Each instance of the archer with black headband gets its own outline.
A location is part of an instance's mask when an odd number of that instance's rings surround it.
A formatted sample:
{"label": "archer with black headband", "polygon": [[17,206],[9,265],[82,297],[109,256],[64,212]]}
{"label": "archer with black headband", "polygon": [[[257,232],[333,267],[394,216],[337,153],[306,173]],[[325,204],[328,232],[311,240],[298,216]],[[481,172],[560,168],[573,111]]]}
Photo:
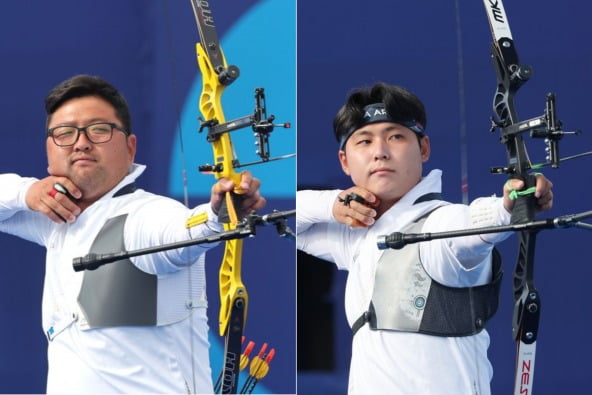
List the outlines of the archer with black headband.
{"label": "archer with black headband", "polygon": [[[334,119],[334,132],[339,145],[338,157],[344,172],[351,178],[353,186],[345,190],[301,191],[297,193],[297,247],[310,254],[335,263],[337,268],[348,271],[345,299],[346,316],[353,332],[352,353],[349,382],[349,394],[383,393],[396,394],[489,394],[492,369],[487,357],[489,338],[484,326],[496,311],[501,275],[501,262],[494,245],[508,238],[509,233],[479,235],[414,244],[401,249],[378,250],[376,242],[378,236],[395,231],[406,232],[432,232],[508,224],[514,204],[509,192],[523,188],[522,180],[510,180],[504,188],[503,197],[480,198],[467,205],[448,203],[441,198],[441,171],[436,169],[424,174],[423,164],[429,160],[431,149],[426,130],[427,121],[423,104],[415,95],[401,87],[378,83],[371,87],[354,90]],[[551,182],[539,174],[535,194],[539,211],[550,209],[553,199]]]}

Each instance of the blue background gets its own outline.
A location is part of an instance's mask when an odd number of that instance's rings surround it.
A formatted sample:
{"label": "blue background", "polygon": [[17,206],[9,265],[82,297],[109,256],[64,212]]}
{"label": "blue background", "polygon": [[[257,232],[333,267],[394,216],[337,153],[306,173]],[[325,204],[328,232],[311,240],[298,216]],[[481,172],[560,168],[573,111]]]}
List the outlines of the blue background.
{"label": "blue background", "polygon": [[[351,183],[342,175],[337,158],[337,145],[332,134],[332,119],[352,88],[382,81],[407,87],[425,102],[428,118],[427,132],[431,140],[433,154],[425,169],[440,168],[444,171],[444,197],[453,202],[461,202],[461,143],[459,131],[465,121],[467,134],[469,199],[500,192],[506,177],[489,174],[489,166],[506,165],[505,147],[498,143],[498,135],[489,132],[492,102],[496,81],[489,54],[491,35],[482,0],[460,1],[460,24],[457,19],[454,1],[332,1],[314,2],[300,0],[298,4],[298,187],[348,187]],[[517,115],[522,119],[543,115],[545,94],[550,90],[557,94],[557,112],[566,130],[581,129],[585,132],[579,137],[565,137],[559,145],[563,156],[591,150],[592,134],[590,127],[590,92],[592,88],[591,4],[579,1],[519,1],[505,0],[504,4],[521,61],[534,67],[534,76],[519,90],[516,100]],[[591,273],[589,247],[590,231],[570,229],[543,232],[539,235],[536,257],[535,281],[543,300],[534,381],[534,394],[582,393],[590,386],[589,361],[592,345],[588,335],[590,323],[587,299]],[[513,236],[502,244],[505,274],[499,311],[489,326],[491,341],[489,355],[494,367],[492,394],[508,394],[512,392],[515,358],[515,344],[511,335],[512,294],[511,277],[516,258],[517,237]],[[345,394],[351,340],[343,312],[343,273],[337,273],[329,297],[333,298],[335,334],[335,370],[331,372],[299,372],[299,392],[307,394]],[[548,216],[591,210],[590,157],[564,163],[558,170],[542,170],[554,182],[555,204]],[[460,26],[466,117],[461,120],[457,30]],[[528,141],[532,161],[541,161],[544,155],[542,141]],[[307,285],[299,283],[297,289],[306,289]]]}
{"label": "blue background", "polygon": [[[499,193],[504,177],[489,175],[488,168],[505,163],[505,149],[488,130],[495,80],[489,57],[490,32],[482,1],[460,1],[460,24],[452,2],[424,2],[329,0],[318,2],[300,0],[297,6],[298,186],[349,186],[339,167],[331,127],[332,118],[352,87],[383,81],[406,86],[424,100],[428,111],[428,131],[432,144],[432,155],[427,167],[444,169],[444,194],[449,201],[461,201],[461,124],[467,128],[469,198]],[[42,177],[46,174],[43,99],[52,86],[77,73],[99,74],[121,88],[130,103],[135,131],[139,138],[138,162],[148,164],[148,171],[141,179],[143,188],[181,200],[176,160],[179,129],[184,131],[186,145],[206,143],[184,121],[191,118],[186,109],[198,77],[193,44],[199,39],[189,1],[151,0],[4,1],[0,18],[0,108],[3,142],[0,146],[0,171]],[[590,3],[574,0],[506,1],[505,6],[521,60],[534,67],[534,77],[519,91],[516,104],[521,120],[543,114],[545,93],[555,91],[558,99],[558,115],[567,130],[582,128],[583,136],[564,138],[560,150],[566,155],[591,149],[589,114],[592,65]],[[592,343],[586,336],[590,321],[586,295],[590,275],[587,231],[572,229],[540,233],[537,251],[536,283],[543,299],[534,388],[537,394],[578,393],[590,385],[588,369]],[[44,249],[2,234],[0,241],[3,256],[0,288],[0,393],[32,393],[44,391],[46,370],[45,343],[40,324]],[[278,353],[260,390],[289,393],[295,391],[295,275],[293,247],[288,240],[278,239],[272,229],[262,229],[256,239],[246,241],[244,275],[250,295],[247,335],[259,343],[267,340]],[[248,67],[270,66],[287,57],[295,41],[273,48],[274,31],[267,24],[294,25],[294,14],[284,10],[281,14],[271,6],[288,0],[244,0],[212,4],[221,38],[241,36],[245,43],[228,42],[227,57],[244,71],[242,79],[261,78],[268,94],[268,110],[282,120],[295,122],[292,103],[276,104],[276,98],[289,101],[296,81],[289,64],[277,68],[281,87],[271,86]],[[492,340],[490,355],[494,367],[493,394],[512,393],[515,347],[511,334],[512,302],[510,280],[516,253],[515,236],[502,245],[506,273],[499,312],[488,327]],[[330,295],[334,304],[334,342],[336,368],[331,372],[300,372],[299,394],[345,394],[350,338],[343,313],[343,273],[338,273]],[[590,210],[589,158],[564,163],[559,170],[544,170],[555,184],[555,206],[549,216]],[[256,81],[242,94],[229,87],[224,98],[246,97],[236,111],[225,107],[227,119],[248,114],[252,108],[251,88],[260,84]],[[216,294],[217,256],[209,255],[215,266],[209,268],[210,315],[215,341],[217,316]],[[268,208],[293,209],[293,200],[278,190],[269,199]],[[271,146],[275,156],[293,151],[290,141]],[[542,159],[542,143],[533,141],[530,151],[534,161]],[[462,73],[459,79],[457,28],[461,27]],[[275,13],[246,25],[260,11],[258,6]],[[258,29],[264,30],[264,40],[248,40]],[[198,192],[191,192],[192,204],[204,201]],[[251,169],[258,175],[267,166],[274,169],[279,162]],[[460,92],[464,92],[465,117],[461,117]],[[294,129],[276,132],[294,137]],[[191,181],[189,188],[206,188]],[[192,175],[196,168],[192,163],[187,170]],[[277,172],[273,184],[285,174]],[[263,76],[276,80],[267,70]]]}
{"label": "blue background", "polygon": [[[136,161],[149,167],[139,180],[141,188],[183,201],[183,188],[180,176],[179,130],[183,133],[184,153],[188,176],[189,202],[193,205],[203,202],[215,178],[197,173],[197,166],[212,161],[212,151],[204,136],[196,133],[197,106],[195,93],[202,89],[195,54],[198,32],[190,1],[156,1],[134,0],[118,1],[61,0],[57,1],[3,2],[0,14],[0,113],[3,141],[0,147],[0,172],[14,172],[28,176],[45,177],[46,171],[43,99],[50,88],[73,75],[81,73],[99,75],[119,87],[130,103],[133,129],[139,138]],[[224,92],[223,103],[227,120],[252,114],[254,87],[265,87],[269,114],[275,114],[278,121],[295,123],[295,1],[209,2],[228,61],[241,69],[241,78]],[[274,228],[259,229],[257,238],[244,240],[243,277],[250,299],[245,332],[247,339],[257,342],[256,352],[264,342],[277,350],[267,377],[255,388],[255,392],[294,393],[296,385],[295,326],[295,251],[293,242],[278,237]],[[1,234],[2,272],[0,280],[0,393],[40,393],[45,391],[46,363],[46,342],[41,329],[41,298],[44,270],[44,248]],[[269,201],[261,213],[294,208],[295,158],[249,168],[263,183],[262,192]],[[207,255],[213,374],[216,378],[222,365],[220,357],[221,339],[218,335],[218,303],[217,277],[222,248]],[[271,139],[272,156],[295,153],[295,130],[277,128]],[[238,158],[244,163],[252,160],[254,150],[251,130],[235,131]]]}

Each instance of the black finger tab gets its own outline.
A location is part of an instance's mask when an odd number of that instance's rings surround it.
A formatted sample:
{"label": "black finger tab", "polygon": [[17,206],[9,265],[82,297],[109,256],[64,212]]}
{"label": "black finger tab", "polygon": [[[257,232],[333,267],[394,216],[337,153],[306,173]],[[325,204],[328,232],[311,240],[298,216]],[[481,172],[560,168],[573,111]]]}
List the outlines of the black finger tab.
{"label": "black finger tab", "polygon": [[368,203],[360,196],[354,193],[349,193],[346,197],[342,199],[343,198],[338,197],[339,201],[343,203],[344,205],[349,207],[352,200],[362,204],[367,205]]}

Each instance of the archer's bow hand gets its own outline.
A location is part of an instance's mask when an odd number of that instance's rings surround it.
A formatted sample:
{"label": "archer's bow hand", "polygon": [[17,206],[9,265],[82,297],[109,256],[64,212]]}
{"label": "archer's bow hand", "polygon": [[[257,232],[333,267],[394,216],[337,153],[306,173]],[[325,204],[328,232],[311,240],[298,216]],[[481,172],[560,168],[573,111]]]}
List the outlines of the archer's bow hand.
{"label": "archer's bow hand", "polygon": [[240,190],[241,199],[240,202],[240,207],[236,207],[237,213],[241,219],[253,211],[257,211],[266,205],[266,199],[260,195],[260,187],[261,183],[259,179],[253,177],[250,171],[243,171],[241,174],[240,186],[236,187],[233,181],[225,178],[220,178],[216,184],[211,188],[211,198],[210,203],[213,210],[217,215],[225,198],[226,193]]}
{"label": "archer's bow hand", "polygon": [[76,203],[76,199],[81,198],[82,194],[76,185],[66,177],[60,177],[50,176],[35,182],[31,185],[26,194],[25,200],[28,207],[32,210],[37,211],[45,215],[53,221],[57,223],[71,223],[75,221],[81,210]]}
{"label": "archer's bow hand", "polygon": [[377,213],[374,208],[378,206],[379,200],[374,194],[363,188],[356,186],[343,191],[339,194],[333,205],[333,215],[336,221],[349,226],[350,228],[365,227],[372,225],[375,221]]}
{"label": "archer's bow hand", "polygon": [[[536,200],[536,206],[535,208],[537,213],[548,210],[552,207],[553,201],[552,182],[540,173],[536,173],[536,184],[533,191],[524,191],[524,193],[533,193]],[[512,212],[516,198],[524,186],[524,182],[519,179],[511,179],[506,182],[503,189],[504,191],[504,206],[508,212]]]}

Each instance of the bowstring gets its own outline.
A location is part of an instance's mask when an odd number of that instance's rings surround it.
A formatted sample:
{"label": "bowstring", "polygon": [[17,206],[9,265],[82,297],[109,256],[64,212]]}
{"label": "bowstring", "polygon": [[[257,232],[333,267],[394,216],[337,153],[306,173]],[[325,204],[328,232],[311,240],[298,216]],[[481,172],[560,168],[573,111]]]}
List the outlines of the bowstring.
{"label": "bowstring", "polygon": [[457,56],[458,84],[459,110],[459,119],[460,123],[459,128],[460,143],[461,177],[461,182],[462,204],[469,204],[468,164],[467,132],[466,117],[465,84],[464,75],[463,47],[462,42],[462,38],[461,17],[459,0],[455,0],[456,26]]}
{"label": "bowstring", "polygon": [[[169,49],[170,76],[170,80],[172,91],[174,112],[177,114],[177,124],[176,128],[178,132],[179,138],[181,168],[181,172],[183,188],[183,203],[189,210],[188,186],[186,160],[183,137],[183,128],[181,120],[181,108],[179,98],[179,92],[177,76],[177,66],[175,59],[174,41],[172,36],[171,21],[169,9],[169,4],[170,0],[162,0],[162,6],[165,17],[165,27],[167,39],[167,45]],[[197,393],[195,370],[194,334],[193,319],[193,306],[191,306],[189,317],[189,339],[191,367],[191,387],[186,383],[188,391],[193,393]],[[191,262],[187,262],[186,270],[187,272],[187,281],[189,292],[189,298],[193,301],[193,285],[191,271],[192,266]]]}

